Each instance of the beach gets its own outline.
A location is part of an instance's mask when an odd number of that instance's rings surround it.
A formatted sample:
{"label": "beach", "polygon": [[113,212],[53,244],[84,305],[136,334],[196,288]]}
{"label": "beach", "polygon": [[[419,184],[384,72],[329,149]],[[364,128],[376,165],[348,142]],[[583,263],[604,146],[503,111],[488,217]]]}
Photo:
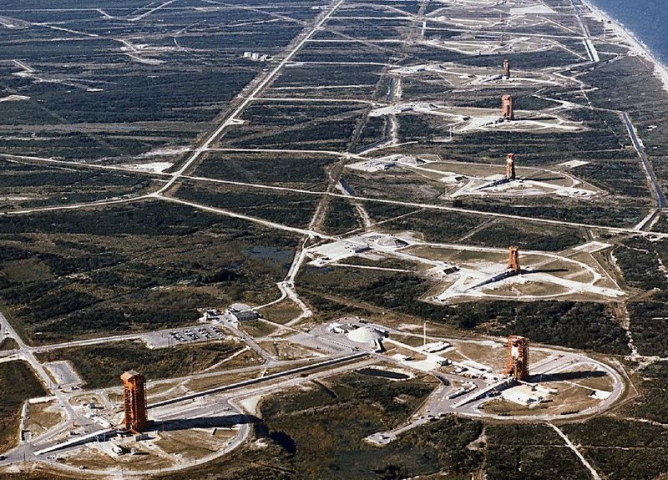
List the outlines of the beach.
{"label": "beach", "polygon": [[594,5],[588,0],[581,0],[581,3],[591,12],[589,15],[597,19],[605,22],[606,29],[612,30],[619,40],[630,48],[630,53],[636,55],[644,57],[654,64],[654,73],[662,82],[664,90],[668,93],[668,67],[662,62],[651,51],[633,32],[628,29],[619,21],[615,19],[604,11]]}

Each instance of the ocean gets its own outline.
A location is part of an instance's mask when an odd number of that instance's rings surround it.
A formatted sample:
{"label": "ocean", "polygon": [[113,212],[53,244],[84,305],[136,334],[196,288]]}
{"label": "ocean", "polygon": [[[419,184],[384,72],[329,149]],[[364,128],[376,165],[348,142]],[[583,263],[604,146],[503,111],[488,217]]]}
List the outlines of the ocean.
{"label": "ocean", "polygon": [[650,49],[653,55],[665,65],[668,65],[668,30],[666,26],[668,22],[668,6],[665,0],[588,0],[594,5],[622,24]]}

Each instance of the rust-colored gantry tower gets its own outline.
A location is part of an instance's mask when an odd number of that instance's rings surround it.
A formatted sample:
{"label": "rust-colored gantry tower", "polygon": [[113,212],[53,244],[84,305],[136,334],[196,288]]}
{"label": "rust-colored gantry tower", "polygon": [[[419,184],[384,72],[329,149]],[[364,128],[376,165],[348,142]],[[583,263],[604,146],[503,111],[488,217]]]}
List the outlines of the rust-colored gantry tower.
{"label": "rust-colored gantry tower", "polygon": [[512,375],[516,380],[526,381],[529,377],[529,354],[528,341],[525,337],[517,336],[511,336],[508,340],[509,355],[508,360],[508,365],[506,371],[506,375]]}
{"label": "rust-colored gantry tower", "polygon": [[514,273],[519,275],[521,273],[521,269],[519,259],[519,251],[518,247],[514,246],[509,246],[509,257],[507,265],[507,269],[512,270]]}
{"label": "rust-colored gantry tower", "polygon": [[509,180],[515,180],[516,178],[515,161],[515,154],[511,153],[509,153],[508,155],[507,153],[506,164],[506,178]]}
{"label": "rust-colored gantry tower", "polygon": [[504,59],[503,68],[503,77],[504,77],[508,79],[510,78],[510,62],[508,59]]}
{"label": "rust-colored gantry tower", "polygon": [[147,403],[145,387],[145,377],[133,369],[122,374],[120,378],[123,382],[124,392],[124,424],[126,429],[136,433],[140,433],[146,430],[149,425],[147,414]]}
{"label": "rust-colored gantry tower", "polygon": [[514,120],[514,104],[513,106],[514,101],[512,95],[502,95],[502,117],[507,120]]}

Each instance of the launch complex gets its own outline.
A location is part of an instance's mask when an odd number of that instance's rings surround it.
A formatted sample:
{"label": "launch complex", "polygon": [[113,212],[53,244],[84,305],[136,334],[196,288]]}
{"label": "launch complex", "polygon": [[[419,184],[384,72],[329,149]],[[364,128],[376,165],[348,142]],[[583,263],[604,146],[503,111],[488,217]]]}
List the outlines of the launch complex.
{"label": "launch complex", "polygon": [[[407,21],[394,39],[351,42],[355,47],[383,51],[398,43],[402,47],[382,61],[364,63],[374,83],[364,99],[358,85],[318,85],[308,90],[291,77],[280,84],[278,78],[308,66],[307,80],[333,80],[316,69],[347,64],[342,61],[318,61],[320,52],[301,56],[301,48],[331,48],[327,24],[347,1],[318,6],[317,20],[293,22],[306,29],[279,55],[247,51],[236,59],[259,73],[230,103],[230,109],[201,144],[174,150],[188,160],[173,171],[153,172],[157,190],[135,197],[130,194],[92,204],[94,208],[140,201],[146,203],[166,201],[259,228],[238,230],[238,236],[254,237],[236,253],[270,280],[276,296],[243,305],[235,265],[209,275],[201,297],[227,305],[197,305],[200,319],[150,331],[136,329],[107,336],[89,336],[59,344],[29,345],[1,313],[0,330],[17,345],[0,353],[0,361],[27,361],[47,393],[24,403],[16,446],[0,459],[0,473],[34,466],[103,478],[143,478],[198,466],[245,448],[266,448],[253,438],[254,425],[261,422],[261,403],[276,394],[326,387],[344,375],[370,375],[390,383],[428,377],[429,391],[419,408],[397,424],[359,439],[380,450],[409,431],[451,415],[496,423],[582,421],[612,409],[627,396],[630,382],[617,359],[544,343],[537,331],[519,326],[516,306],[530,301],[620,303],[630,294],[621,287],[612,253],[617,228],[567,222],[576,232],[562,243],[553,243],[565,223],[548,215],[557,201],[583,209],[607,201],[611,193],[578,173],[587,162],[574,157],[556,162],[547,152],[539,159],[522,143],[493,144],[489,155],[477,157],[476,148],[455,150],[469,139],[509,138],[518,133],[534,136],[575,135],[590,131],[570,110],[587,110],[569,101],[540,96],[551,89],[566,88],[584,96],[582,72],[566,76],[567,68],[532,68],[517,61],[528,52],[536,63],[558,46],[557,40],[578,28],[574,20],[549,42],[537,35],[458,35],[472,25],[495,30],[520,21],[522,32],[532,27],[553,28],[543,17],[557,14],[550,6],[494,2],[508,17],[499,23],[484,0],[465,0],[425,13],[427,3],[411,13],[386,5],[387,21]],[[230,349],[223,359],[189,375],[154,378],[128,360],[114,375],[118,384],[103,388],[90,388],[71,361],[44,361],[40,355],[59,350],[121,343],[165,353],[174,348],[223,344]],[[282,170],[281,159],[314,154],[325,165],[314,179],[275,178],[262,184],[262,167],[242,178],[228,177],[233,167],[210,167],[219,177],[204,178],[198,168],[215,154],[275,154],[266,170]],[[472,313],[475,329],[459,328],[446,316],[475,301],[516,303],[501,315]],[[327,278],[355,289],[355,276],[373,275],[368,297],[331,292],[307,277],[321,279],[331,272],[343,272]],[[586,65],[599,60],[593,41],[577,34],[567,49]],[[324,135],[349,119],[352,141],[328,142],[301,134]],[[208,246],[229,235],[222,221],[197,246],[197,255],[209,256]],[[150,285],[149,296],[205,281],[193,274],[168,285]],[[353,150],[367,123],[383,135]],[[141,47],[131,50],[129,59],[157,68],[164,61],[142,57]],[[421,285],[400,298],[395,290],[407,278]],[[268,257],[279,266],[278,282],[261,268]],[[262,242],[279,231],[285,248],[266,248]],[[282,211],[267,193],[298,199]],[[314,205],[311,218],[288,218],[304,204]],[[171,7],[168,1],[133,18],[131,23]],[[264,115],[280,103],[290,103],[289,115]],[[530,223],[526,212],[537,205],[548,213]],[[439,61],[443,51],[469,62]],[[275,148],[259,148],[253,141],[273,139]],[[464,99],[458,104],[443,99],[445,90]],[[438,34],[446,27],[458,29],[455,38]],[[199,182],[221,191],[188,189]],[[635,230],[658,218],[657,208]],[[257,295],[261,288],[252,283],[244,294]],[[59,164],[61,160],[41,157],[39,164]],[[312,102],[312,118],[298,109]],[[48,419],[39,425],[29,419],[39,414]],[[277,123],[266,131],[261,123],[269,118]],[[339,105],[362,105],[352,114]],[[405,313],[409,301],[424,307]],[[416,129],[425,138],[406,140]],[[316,117],[328,108],[334,112],[325,119]],[[69,240],[58,243],[65,249],[77,244]],[[62,212],[78,210],[81,205],[67,205]],[[174,36],[177,52],[197,50],[179,46]],[[284,126],[298,117],[304,124]],[[114,173],[128,166],[112,165]],[[480,100],[454,94],[479,95]],[[347,32],[334,34],[349,41]]]}

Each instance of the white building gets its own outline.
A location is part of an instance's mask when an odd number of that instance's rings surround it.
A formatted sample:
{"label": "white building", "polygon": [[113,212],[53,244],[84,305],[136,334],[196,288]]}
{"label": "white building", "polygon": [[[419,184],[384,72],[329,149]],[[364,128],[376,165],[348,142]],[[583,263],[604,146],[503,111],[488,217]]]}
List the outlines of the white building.
{"label": "white building", "polygon": [[253,310],[250,306],[243,304],[235,303],[228,308],[226,313],[233,317],[236,320],[240,322],[245,321],[255,320],[261,317],[259,313]]}
{"label": "white building", "polygon": [[545,401],[550,394],[556,393],[556,390],[534,385],[522,384],[503,391],[501,393],[502,398],[508,401],[525,406],[530,406],[537,405]]}

